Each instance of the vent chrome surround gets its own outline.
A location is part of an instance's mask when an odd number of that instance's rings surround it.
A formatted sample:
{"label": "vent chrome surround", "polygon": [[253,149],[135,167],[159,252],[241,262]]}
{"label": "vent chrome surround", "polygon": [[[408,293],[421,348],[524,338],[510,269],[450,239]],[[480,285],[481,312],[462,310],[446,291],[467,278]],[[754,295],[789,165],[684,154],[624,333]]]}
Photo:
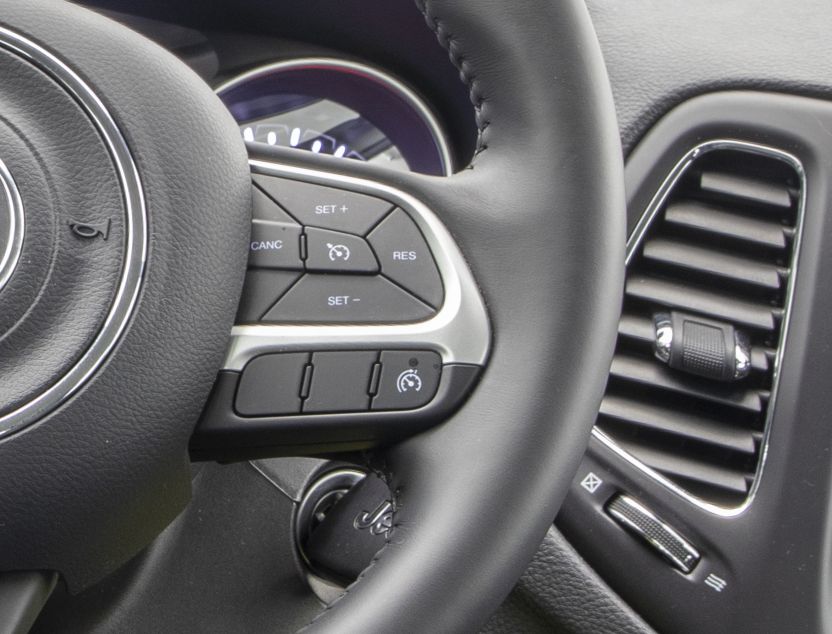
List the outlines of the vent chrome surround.
{"label": "vent chrome surround", "polygon": [[124,198],[125,214],[125,241],[123,269],[115,297],[101,328],[90,345],[74,365],[53,385],[30,401],[0,418],[0,438],[6,437],[18,430],[37,421],[54,410],[79,389],[103,363],[121,336],[133,312],[144,276],[147,255],[148,223],[142,184],[136,165],[124,136],[110,113],[100,98],[82,78],[51,52],[16,32],[0,26],[0,47],[27,60],[55,81],[75,99],[94,125],[107,149],[117,173]]}
{"label": "vent chrome surround", "polygon": [[772,147],[732,139],[716,139],[699,144],[683,156],[662,183],[627,241],[626,249],[625,266],[629,266],[652,223],[659,214],[672,190],[695,161],[710,152],[721,150],[732,150],[755,154],[783,161],[793,168],[799,177],[801,185],[796,217],[791,270],[784,298],[784,310],[779,343],[773,363],[771,395],[767,407],[759,456],[751,488],[743,503],[735,507],[722,506],[700,499],[642,462],[620,446],[609,436],[597,427],[593,427],[592,436],[631,465],[664,487],[695,506],[720,517],[735,517],[747,510],[753,502],[761,480],[769,448],[770,430],[778,392],[781,360],[788,338],[790,319],[801,241],[807,188],[805,171],[799,159],[793,155]]}
{"label": "vent chrome surround", "polygon": [[338,188],[384,198],[408,212],[423,234],[435,258],[445,290],[445,299],[439,311],[429,319],[417,323],[385,325],[237,325],[232,328],[230,346],[222,369],[240,372],[248,361],[260,354],[296,350],[321,350],[347,347],[366,348],[406,348],[428,346],[439,352],[444,364],[455,363],[484,365],[488,356],[491,334],[485,305],[472,275],[457,245],[444,225],[434,213],[416,198],[390,186],[364,179],[258,160],[249,160],[252,173],[274,176]]}

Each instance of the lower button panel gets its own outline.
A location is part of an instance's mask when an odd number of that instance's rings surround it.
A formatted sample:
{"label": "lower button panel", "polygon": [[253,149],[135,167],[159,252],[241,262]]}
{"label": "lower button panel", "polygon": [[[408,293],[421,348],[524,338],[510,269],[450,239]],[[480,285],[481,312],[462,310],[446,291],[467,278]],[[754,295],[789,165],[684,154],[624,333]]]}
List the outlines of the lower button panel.
{"label": "lower button panel", "polygon": [[275,353],[262,355],[249,362],[242,372],[235,400],[235,413],[248,418],[305,414],[346,413],[392,410],[416,410],[429,404],[437,394],[443,367],[440,355],[433,351],[419,350],[393,351],[361,350],[340,351]]}
{"label": "lower button panel", "polygon": [[263,322],[316,324],[325,323],[396,323],[420,321],[432,316],[435,311],[409,293],[382,277],[366,277],[346,275],[307,274],[284,295],[282,299],[263,317]]}

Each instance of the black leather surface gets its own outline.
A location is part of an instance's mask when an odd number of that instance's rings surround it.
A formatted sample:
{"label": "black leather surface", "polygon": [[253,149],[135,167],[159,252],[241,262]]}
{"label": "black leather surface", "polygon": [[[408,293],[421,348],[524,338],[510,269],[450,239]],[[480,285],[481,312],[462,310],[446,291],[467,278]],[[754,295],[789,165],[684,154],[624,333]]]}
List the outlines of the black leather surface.
{"label": "black leather surface", "polygon": [[50,569],[59,571],[72,589],[81,588],[113,570],[143,547],[179,513],[189,498],[188,439],[221,361],[240,292],[245,264],[250,187],[244,149],[233,121],[205,84],[172,56],[123,27],[74,5],[48,0],[3,0],[0,4],[0,22],[44,43],[93,84],[121,127],[134,154],[144,186],[150,222],[150,246],[146,276],[136,315],[106,366],[74,399],[49,418],[0,444],[0,570]]}
{"label": "black leather surface", "polygon": [[33,628],[33,634],[174,634],[214,634],[261,633],[296,630],[321,608],[299,574],[292,536],[293,501],[255,471],[249,463],[229,465],[203,464],[193,483],[193,498],[187,509],[146,550],[109,578],[73,597],[59,586]]}
{"label": "black leather surface", "polygon": [[827,97],[832,93],[832,41],[829,36],[830,6],[826,0],[800,0],[796,2],[766,2],[762,0],[696,0],[668,0],[658,3],[651,0],[586,0],[604,55],[613,89],[624,148],[627,153],[661,115],[688,98],[717,90],[743,88]]}
{"label": "black leather surface", "polygon": [[[20,261],[9,283],[0,294],[0,416],[21,406],[55,383],[84,353],[103,324],[117,290],[125,247],[125,213],[116,171],[97,130],[72,97],[37,68],[13,53],[0,49],[0,72],[3,88],[0,99],[0,156],[20,191],[25,218],[25,233]],[[72,233],[69,226],[71,222],[109,223],[108,239],[81,240]]]}
{"label": "black leather surface", "polygon": [[588,632],[595,634],[648,634],[654,631],[623,601],[618,597],[572,547],[557,529],[551,527],[528,568],[509,597],[481,630],[482,634],[513,634],[521,631],[526,634],[558,632],[580,634]]}
{"label": "black leather surface", "polygon": [[605,382],[619,309],[623,267],[624,218],[621,152],[604,68],[584,4],[576,1],[509,4],[496,0],[426,2],[427,20],[460,69],[477,112],[480,142],[472,168],[446,180],[391,173],[369,166],[274,151],[274,156],[391,181],[422,198],[440,215],[458,241],[481,287],[492,318],[494,336],[491,360],[474,395],[450,421],[379,456],[374,466],[390,481],[397,509],[393,537],[358,581],[310,626],[309,631],[467,632],[478,629],[519,578],[552,521],[585,446]]}

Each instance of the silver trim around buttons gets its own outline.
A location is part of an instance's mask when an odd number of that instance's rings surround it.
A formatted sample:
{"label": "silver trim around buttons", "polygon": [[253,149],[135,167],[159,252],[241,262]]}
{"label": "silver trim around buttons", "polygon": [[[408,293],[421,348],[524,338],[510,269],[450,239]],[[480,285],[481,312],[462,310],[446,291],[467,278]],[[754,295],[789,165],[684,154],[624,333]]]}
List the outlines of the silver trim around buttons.
{"label": "silver trim around buttons", "polygon": [[379,325],[238,325],[232,329],[230,346],[224,365],[224,370],[241,371],[248,361],[262,353],[298,350],[321,350],[345,348],[363,348],[384,349],[429,347],[439,352],[444,363],[460,363],[484,365],[488,356],[491,334],[485,305],[472,275],[458,247],[448,231],[436,215],[416,198],[390,186],[363,179],[303,168],[256,160],[250,160],[251,172],[348,190],[383,198],[405,210],[417,224],[434,255],[444,287],[445,297],[443,305],[434,316],[424,321],[410,324]]}
{"label": "silver trim around buttons", "polygon": [[441,125],[431,110],[416,92],[392,75],[371,66],[357,62],[325,57],[309,57],[280,61],[257,67],[230,79],[215,87],[216,94],[221,97],[221,93],[249,81],[271,73],[315,67],[357,73],[384,85],[387,89],[396,94],[416,111],[430,131],[437,146],[443,164],[444,176],[453,175],[453,161],[448,142]]}
{"label": "silver trim around buttons", "polygon": [[592,431],[593,437],[636,469],[696,507],[720,517],[735,517],[746,511],[752,504],[759,487],[769,449],[772,419],[775,409],[780,379],[780,367],[789,332],[790,317],[797,275],[797,271],[807,193],[807,187],[805,171],[799,159],[793,155],[772,147],[731,139],[716,139],[699,144],[685,154],[674,167],[662,183],[629,238],[627,244],[625,263],[628,267],[653,221],[658,215],[670,193],[693,162],[709,152],[719,150],[732,150],[748,152],[780,160],[792,167],[799,176],[801,184],[790,267],[791,271],[785,297],[783,318],[780,341],[773,364],[771,393],[767,410],[759,459],[750,491],[743,503],[735,507],[720,506],[698,498],[642,462],[619,445],[596,426]]}
{"label": "silver trim around buttons", "polygon": [[83,79],[51,52],[25,37],[6,28],[0,27],[0,47],[20,56],[39,68],[71,95],[85,112],[97,129],[109,152],[123,190],[125,210],[125,244],[123,269],[115,297],[109,312],[100,330],[91,344],[72,368],[45,391],[19,408],[0,417],[0,437],[4,437],[40,419],[55,409],[78,390],[98,369],[112,350],[123,333],[135,306],[144,275],[148,238],[147,215],[142,185],[136,165],[126,141],[115,121],[99,97]]}
{"label": "silver trim around buttons", "polygon": [[12,175],[5,164],[0,160],[0,185],[5,195],[5,210],[7,214],[8,230],[3,251],[0,255],[0,291],[8,283],[18,263],[21,254],[25,234],[24,211],[21,197],[19,191]]}

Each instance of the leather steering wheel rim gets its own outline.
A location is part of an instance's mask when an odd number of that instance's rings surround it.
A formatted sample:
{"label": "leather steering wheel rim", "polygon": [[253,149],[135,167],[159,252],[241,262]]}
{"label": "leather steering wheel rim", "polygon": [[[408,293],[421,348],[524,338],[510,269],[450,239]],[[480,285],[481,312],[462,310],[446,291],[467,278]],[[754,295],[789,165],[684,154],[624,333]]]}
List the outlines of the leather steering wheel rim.
{"label": "leather steering wheel rim", "polygon": [[[370,464],[388,483],[394,497],[394,532],[367,570],[304,631],[475,631],[507,596],[550,527],[583,454],[608,375],[619,315],[624,272],[625,218],[622,154],[606,70],[586,7],[580,0],[539,1],[507,4],[498,0],[459,3],[452,0],[426,0],[417,3],[468,87],[480,132],[473,164],[447,181],[412,175],[397,176],[396,185],[422,199],[441,216],[465,254],[485,298],[494,331],[490,361],[477,388],[463,408],[441,426],[379,453]],[[387,180],[370,168],[351,172]]]}
{"label": "leather steering wheel rim", "polygon": [[[472,165],[450,178],[426,177],[286,150],[269,152],[264,158],[389,183],[421,200],[440,217],[461,247],[485,300],[494,333],[488,365],[470,399],[441,426],[373,453],[369,465],[387,481],[394,495],[394,531],[369,568],[307,628],[312,631],[472,631],[482,624],[510,591],[552,523],[584,451],[602,395],[613,351],[623,285],[625,220],[622,157],[610,87],[588,12],[582,0],[475,1],[421,0],[418,5],[468,87],[479,127],[478,147]],[[242,281],[250,203],[245,160],[237,128],[214,95],[178,61],[122,27],[74,6],[38,1],[4,0],[3,24],[52,49],[96,89],[126,137],[143,180],[150,214],[151,244],[146,277],[136,315],[104,367],[58,411],[0,444],[0,480],[28,468],[26,478],[0,492],[0,503],[13,514],[0,533],[0,570],[47,569],[60,571],[76,589],[90,584],[144,547],[187,503],[187,440],[220,363]],[[210,253],[189,249],[177,233],[198,235]],[[174,307],[187,309],[199,306],[173,329]],[[148,376],[151,355],[158,355],[159,376]],[[192,226],[202,212],[215,226]],[[34,499],[50,501],[51,509],[31,507]],[[122,389],[129,397],[113,404]],[[100,423],[110,415],[105,434]]]}

